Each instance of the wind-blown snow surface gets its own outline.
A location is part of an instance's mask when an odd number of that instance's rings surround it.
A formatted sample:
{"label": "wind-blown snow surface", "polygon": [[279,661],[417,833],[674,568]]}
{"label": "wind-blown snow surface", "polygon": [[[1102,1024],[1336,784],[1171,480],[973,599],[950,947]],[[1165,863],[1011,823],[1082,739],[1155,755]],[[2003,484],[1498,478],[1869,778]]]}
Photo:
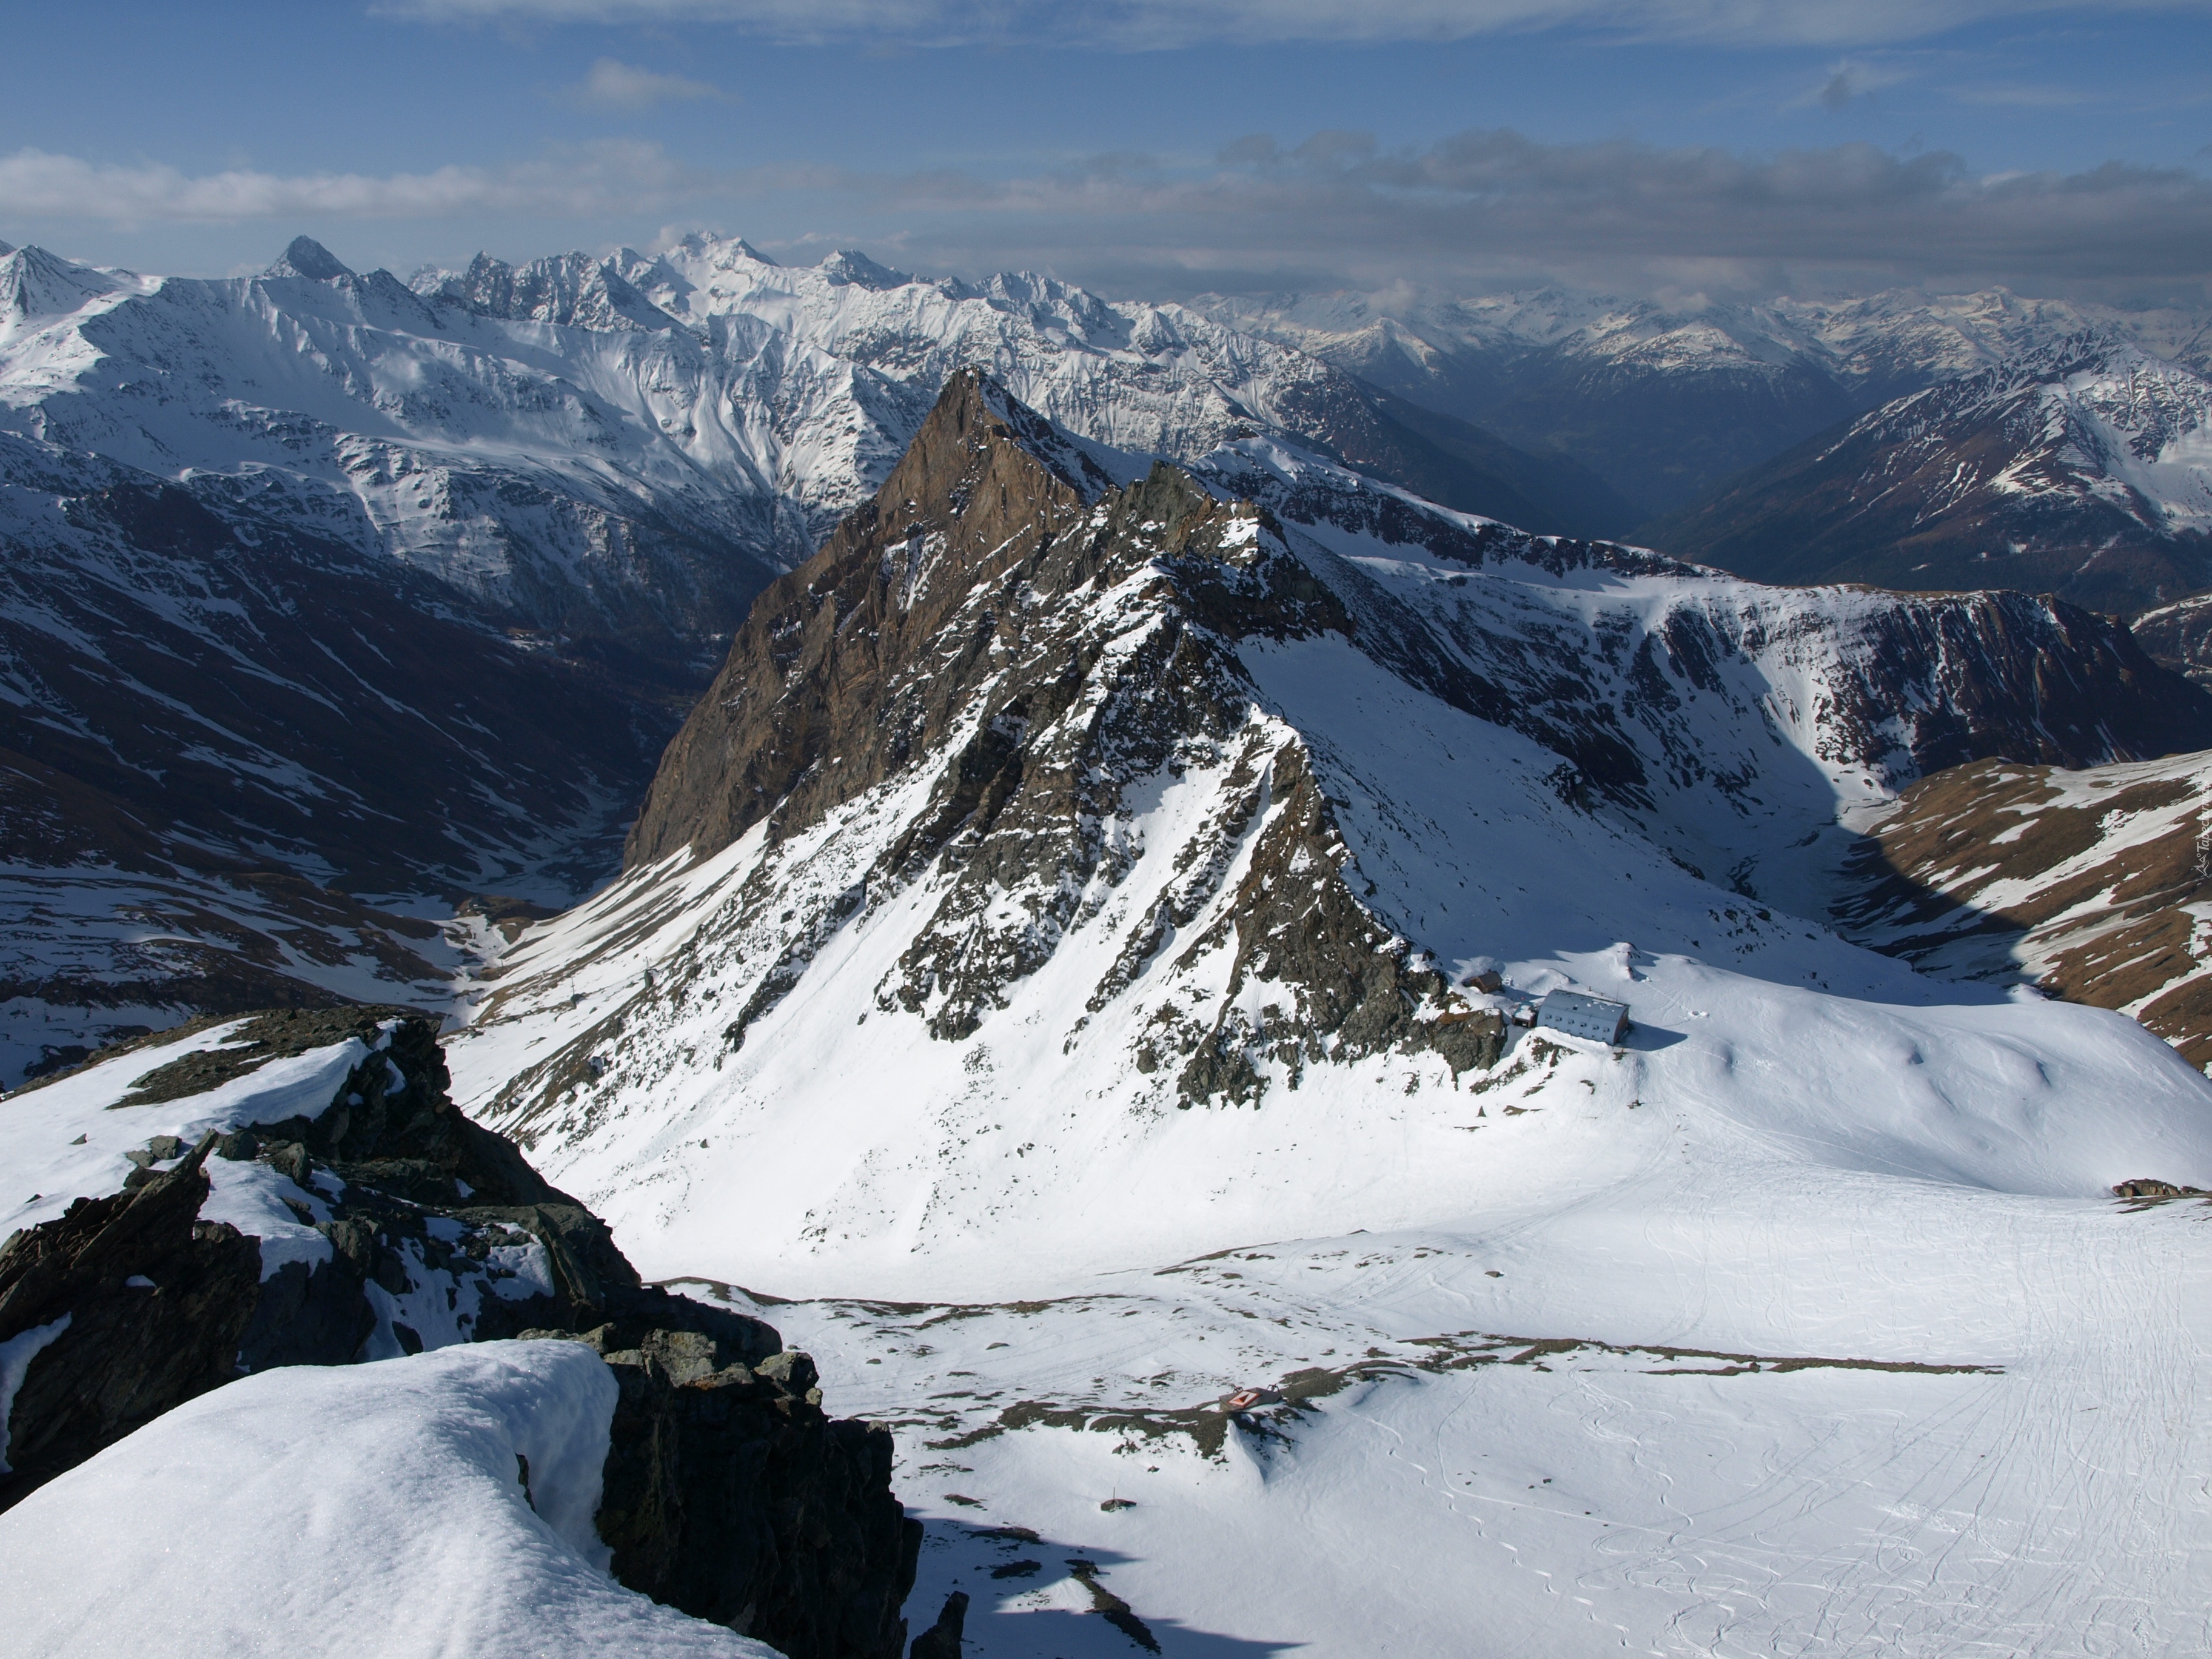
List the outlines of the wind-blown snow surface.
{"label": "wind-blown snow surface", "polygon": [[472,1659],[590,1659],[635,1652],[773,1659],[773,1650],[623,1589],[608,1574],[593,1524],[617,1387],[604,1361],[580,1344],[551,1340],[479,1344],[352,1367],[280,1367],[190,1401],[35,1492],[0,1519],[0,1600],[7,1608],[8,1652],[105,1659],[121,1653],[319,1655],[378,1659],[466,1654]]}

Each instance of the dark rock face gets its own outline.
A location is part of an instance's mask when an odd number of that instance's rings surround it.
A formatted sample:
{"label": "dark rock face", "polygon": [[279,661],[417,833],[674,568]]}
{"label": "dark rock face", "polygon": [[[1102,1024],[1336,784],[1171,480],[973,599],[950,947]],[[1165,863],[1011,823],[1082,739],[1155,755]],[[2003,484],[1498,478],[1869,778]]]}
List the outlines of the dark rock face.
{"label": "dark rock face", "polygon": [[67,1318],[69,1325],[29,1365],[8,1419],[7,1474],[0,1476],[0,1509],[180,1402],[236,1376],[238,1346],[256,1307],[259,1267],[258,1247],[229,1225],[197,1221],[210,1186],[201,1165],[210,1148],[203,1144],[167,1174],[107,1198],[79,1200],[62,1218],[15,1237],[0,1254],[0,1341]]}
{"label": "dark rock face", "polygon": [[[599,1526],[624,1584],[769,1642],[794,1659],[896,1659],[918,1536],[890,1491],[892,1448],[887,1430],[825,1416],[811,1364],[763,1322],[642,1285],[599,1218],[537,1176],[514,1146],[454,1109],[434,1024],[402,1009],[349,1008],[265,1012],[244,1024],[232,1047],[189,1055],[151,1072],[117,1109],[203,1093],[276,1060],[358,1037],[372,1048],[321,1115],[257,1124],[185,1148],[157,1138],[121,1193],[76,1202],[63,1218],[12,1237],[0,1250],[0,1341],[69,1319],[29,1364],[9,1419],[11,1474],[0,1475],[0,1510],[173,1407],[240,1376],[283,1364],[333,1364],[416,1351],[442,1340],[577,1333],[611,1361],[623,1386]],[[285,1200],[330,1242],[331,1258],[313,1267],[293,1260],[264,1280],[259,1243],[228,1225],[199,1221],[210,1158],[260,1162],[293,1182],[301,1199]],[[542,1250],[547,1284],[526,1284],[507,1262],[533,1247]]]}
{"label": "dark rock face", "polygon": [[650,1313],[635,1312],[578,1336],[609,1361],[621,1385],[598,1525],[619,1581],[672,1607],[764,1640],[793,1659],[897,1659],[905,1637],[899,1608],[912,1584],[921,1531],[889,1493],[894,1447],[888,1429],[825,1417],[811,1360],[790,1352],[762,1358],[713,1334],[653,1327]]}
{"label": "dark rock face", "polygon": [[970,1598],[963,1592],[951,1592],[935,1623],[915,1638],[909,1659],[961,1659],[964,1619]]}
{"label": "dark rock face", "polygon": [[957,639],[939,638],[980,584],[1002,587],[1012,599],[1024,584],[1086,582],[1095,572],[1061,552],[1050,572],[1036,570],[1111,481],[1047,423],[969,371],[957,377],[874,500],[848,517],[816,556],[770,586],[755,604],[720,672],[665,754],[628,842],[625,866],[650,863],[688,844],[704,853],[728,844],[775,809],[781,833],[802,827],[934,746],[963,714],[1000,638],[1019,617],[993,610]]}
{"label": "dark rock face", "polygon": [[[1445,977],[1382,927],[1340,878],[1350,857],[1322,790],[1295,745],[1287,745],[1273,758],[1271,786],[1285,807],[1261,837],[1227,917],[1188,947],[1193,956],[1228,942],[1218,935],[1233,929],[1235,949],[1228,994],[1213,1027],[1197,1038],[1164,1027],[1162,1036],[1189,1054],[1177,1079],[1182,1105],[1222,1097],[1238,1103],[1256,1099],[1264,1085],[1256,1060],[1270,1054],[1296,1079],[1310,1062],[1346,1061],[1387,1051],[1438,1053],[1455,1073],[1493,1066],[1504,1053],[1504,1020],[1496,1012],[1453,1006]],[[1236,999],[1248,980],[1282,986],[1284,1002],[1265,1004],[1257,1022],[1242,1013]],[[1332,880],[1292,879],[1292,873],[1319,869],[1340,877]]]}

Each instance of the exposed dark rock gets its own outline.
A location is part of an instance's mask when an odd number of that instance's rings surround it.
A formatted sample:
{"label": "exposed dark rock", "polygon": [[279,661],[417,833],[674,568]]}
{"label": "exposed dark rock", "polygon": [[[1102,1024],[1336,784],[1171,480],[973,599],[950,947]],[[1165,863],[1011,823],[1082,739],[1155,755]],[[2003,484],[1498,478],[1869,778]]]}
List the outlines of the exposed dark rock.
{"label": "exposed dark rock", "polygon": [[2130,625],[2130,633],[2149,657],[2160,665],[2186,675],[2200,685],[2212,684],[2212,595],[2200,595],[2137,616]]}
{"label": "exposed dark rock", "polygon": [[[1357,1059],[1390,1049],[1437,1052],[1455,1073],[1495,1065],[1505,1048],[1503,1017],[1459,1004],[1443,974],[1414,958],[1408,942],[1392,934],[1357,898],[1342,877],[1351,857],[1330,809],[1297,744],[1286,744],[1273,758],[1271,787],[1283,805],[1261,839],[1228,915],[1188,947],[1192,957],[1220,946],[1233,927],[1236,952],[1223,1013],[1181,1071],[1177,1088],[1184,1105],[1222,1097],[1239,1103],[1255,1099],[1264,1085],[1259,1061],[1270,1056],[1282,1063],[1294,1081],[1308,1063]],[[1267,1004],[1256,1024],[1237,1005],[1247,978],[1284,986],[1285,1006]]]}
{"label": "exposed dark rock", "polygon": [[104,1198],[78,1199],[62,1218],[14,1236],[0,1253],[0,1341],[67,1317],[68,1327],[31,1362],[9,1414],[6,1458],[13,1472],[0,1477],[0,1510],[181,1401],[235,1377],[239,1340],[252,1317],[258,1291],[259,1252],[255,1243],[226,1224],[199,1222],[197,1214],[210,1188],[202,1167],[212,1141],[195,1148],[178,1166],[137,1188]]}
{"label": "exposed dark rock", "polygon": [[890,1495],[893,1441],[887,1428],[825,1417],[811,1361],[801,1353],[757,1354],[757,1346],[707,1331],[674,1331],[646,1324],[653,1314],[638,1312],[577,1336],[608,1360],[621,1386],[598,1524],[620,1581],[665,1603],[762,1639],[793,1659],[897,1659],[905,1639],[899,1610],[912,1583],[921,1531]]}
{"label": "exposed dark rock", "polygon": [[[915,1638],[909,1659],[961,1659],[965,1615],[970,1599],[964,1592],[956,1590],[950,1593],[934,1624]],[[994,1577],[1011,1576],[1004,1567],[994,1571]],[[1037,1564],[1028,1563],[1033,1571]]]}
{"label": "exposed dark rock", "polygon": [[989,613],[958,638],[939,637],[981,584],[1017,595],[1024,583],[1086,581],[1095,571],[1062,552],[1050,573],[1036,570],[1110,481],[1039,418],[969,371],[956,377],[874,500],[849,515],[814,558],[771,586],[756,602],[721,671],[666,751],[628,842],[626,865],[648,864],[689,844],[702,854],[727,845],[773,809],[784,831],[800,828],[935,745],[965,712],[997,636],[1019,617]]}
{"label": "exposed dark rock", "polygon": [[2112,1190],[2116,1196],[2132,1199],[2151,1198],[2164,1199],[2201,1194],[2201,1189],[2193,1187],[2181,1186],[2155,1178],[2136,1178],[2116,1184]]}
{"label": "exposed dark rock", "polygon": [[[30,1363],[9,1419],[12,1474],[0,1475],[0,1510],[162,1413],[237,1376],[285,1364],[337,1364],[465,1337],[578,1334],[610,1360],[623,1387],[600,1522],[623,1583],[767,1641],[793,1659],[897,1659],[919,1534],[890,1493],[891,1442],[887,1429],[826,1417],[814,1365],[762,1321],[643,1285],[598,1218],[537,1176],[514,1146],[454,1109],[434,1024],[399,1009],[353,1008],[263,1012],[240,1028],[240,1043],[161,1066],[135,1098],[170,1099],[221,1085],[274,1059],[359,1038],[371,1047],[325,1111],[211,1135],[187,1151],[169,1136],[150,1137],[124,1192],[76,1202],[63,1218],[15,1235],[0,1250],[0,1341],[68,1317],[69,1324]],[[264,1281],[257,1240],[196,1218],[210,1191],[209,1157],[264,1163],[299,1188],[294,1207],[330,1242],[329,1261],[286,1263]],[[541,1246],[551,1287],[531,1292],[493,1251]],[[428,1337],[443,1300],[445,1334]]]}

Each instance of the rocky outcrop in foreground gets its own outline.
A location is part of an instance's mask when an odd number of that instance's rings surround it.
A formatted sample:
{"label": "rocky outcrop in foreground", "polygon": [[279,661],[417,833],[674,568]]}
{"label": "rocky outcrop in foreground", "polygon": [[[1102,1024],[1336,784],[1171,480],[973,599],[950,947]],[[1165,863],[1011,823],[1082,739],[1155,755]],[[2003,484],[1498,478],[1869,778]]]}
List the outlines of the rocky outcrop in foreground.
{"label": "rocky outcrop in foreground", "polygon": [[[888,1430],[826,1416],[811,1363],[764,1322],[644,1285],[597,1218],[537,1176],[511,1143],[465,1119],[449,1102],[445,1061],[431,1023],[398,1010],[349,1009],[263,1013],[230,1034],[228,1045],[192,1052],[144,1074],[112,1111],[204,1094],[271,1063],[358,1040],[370,1049],[324,1110],[206,1135],[193,1147],[154,1137],[121,1191],[77,1200],[61,1218],[15,1234],[0,1250],[0,1351],[35,1333],[7,1419],[0,1510],[183,1401],[248,1373],[287,1364],[346,1364],[477,1338],[573,1335],[605,1356],[621,1383],[599,1525],[621,1583],[768,1643],[795,1659],[885,1659],[900,1652],[919,1533],[890,1492],[892,1447]],[[217,1159],[247,1166],[304,1225],[280,1243],[202,1217]]]}

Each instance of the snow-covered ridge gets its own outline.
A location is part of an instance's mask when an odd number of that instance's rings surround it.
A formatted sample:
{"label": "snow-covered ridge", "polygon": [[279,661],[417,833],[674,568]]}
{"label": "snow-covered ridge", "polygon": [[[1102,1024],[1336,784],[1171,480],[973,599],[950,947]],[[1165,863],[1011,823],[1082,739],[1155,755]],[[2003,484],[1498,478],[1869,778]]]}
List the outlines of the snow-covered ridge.
{"label": "snow-covered ridge", "polygon": [[[1830,453],[1869,441],[1895,445],[1885,464],[1898,476],[1912,472],[1944,445],[1957,450],[1960,460],[1945,490],[1929,494],[1925,509],[1932,517],[1984,489],[2018,498],[2025,509],[2087,499],[2109,503],[2154,532],[2176,537],[2212,530],[2212,379],[2189,367],[2154,356],[2101,332],[2083,332],[2039,348],[1976,374],[1887,405],[1856,422]],[[2003,432],[2007,446],[1984,457],[1960,446],[1961,436],[1986,426]]]}
{"label": "snow-covered ridge", "polygon": [[2130,311],[2083,302],[2022,298],[2001,289],[1949,296],[1901,289],[1850,299],[1780,297],[1763,303],[1628,300],[1551,289],[1462,297],[1406,286],[1365,294],[1346,292],[1251,298],[1210,294],[1194,307],[1241,327],[1289,342],[1346,367],[1393,346],[1411,362],[1432,366],[1440,354],[1463,350],[1495,356],[1544,352],[1586,365],[1613,364],[1680,372],[1746,371],[1772,374],[1790,367],[1814,367],[1846,386],[1863,385],[1861,398],[1883,402],[1903,389],[1972,374],[2086,330],[2095,330],[2155,355],[2190,362],[2207,349],[2207,317],[2188,310]]}
{"label": "snow-covered ridge", "polygon": [[0,1589],[19,1651],[93,1659],[125,1650],[221,1653],[264,1650],[406,1659],[461,1650],[488,1659],[581,1659],[627,1651],[771,1659],[775,1650],[626,1590],[610,1577],[594,1522],[618,1389],[608,1364],[577,1342],[542,1340],[476,1345],[364,1366],[288,1366],[246,1378],[182,1405],[0,1515]]}

